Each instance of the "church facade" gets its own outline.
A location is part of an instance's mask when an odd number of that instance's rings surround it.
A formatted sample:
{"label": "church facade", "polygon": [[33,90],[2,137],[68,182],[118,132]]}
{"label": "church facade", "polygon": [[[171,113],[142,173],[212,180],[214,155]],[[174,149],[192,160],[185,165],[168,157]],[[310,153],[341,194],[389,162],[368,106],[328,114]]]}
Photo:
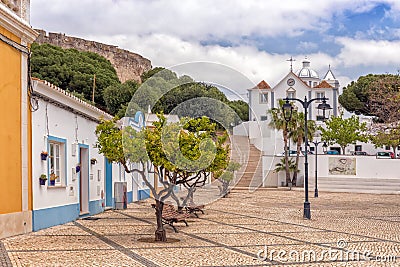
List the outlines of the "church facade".
{"label": "church facade", "polygon": [[[337,116],[339,113],[338,99],[339,93],[339,82],[335,77],[330,67],[322,79],[321,79],[316,71],[311,68],[309,60],[305,59],[302,63],[303,67],[299,70],[295,72],[291,71],[273,87],[270,87],[268,83],[263,80],[256,86],[248,90],[250,113],[249,111],[250,121],[264,121],[268,120],[267,111],[273,108],[279,107],[279,100],[286,98],[297,98],[303,100],[306,96],[308,100],[315,98],[320,98],[325,97],[329,99],[327,102],[332,108],[329,115]],[[308,120],[322,121],[323,117],[322,112],[316,108],[322,101],[315,101],[310,104],[308,111]],[[301,107],[299,102],[294,102],[301,112],[304,109]]]}

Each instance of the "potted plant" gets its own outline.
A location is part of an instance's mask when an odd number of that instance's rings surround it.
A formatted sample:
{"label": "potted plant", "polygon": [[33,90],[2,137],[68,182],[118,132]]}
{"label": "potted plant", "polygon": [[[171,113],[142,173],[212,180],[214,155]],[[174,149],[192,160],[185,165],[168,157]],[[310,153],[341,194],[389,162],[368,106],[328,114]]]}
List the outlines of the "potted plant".
{"label": "potted plant", "polygon": [[41,154],[41,160],[47,160],[48,154],[48,152],[44,151],[42,151]]}
{"label": "potted plant", "polygon": [[45,185],[46,179],[47,181],[47,176],[45,174],[41,174],[39,178],[40,184],[41,185]]}
{"label": "potted plant", "polygon": [[59,177],[57,176],[53,173],[51,173],[50,178],[50,186],[55,186],[55,180]]}
{"label": "potted plant", "polygon": [[97,163],[97,159],[95,158],[91,158],[90,163],[91,161],[91,165],[95,165]]}
{"label": "potted plant", "polygon": [[79,173],[81,168],[80,165],[80,163],[78,163],[75,168],[76,173]]}

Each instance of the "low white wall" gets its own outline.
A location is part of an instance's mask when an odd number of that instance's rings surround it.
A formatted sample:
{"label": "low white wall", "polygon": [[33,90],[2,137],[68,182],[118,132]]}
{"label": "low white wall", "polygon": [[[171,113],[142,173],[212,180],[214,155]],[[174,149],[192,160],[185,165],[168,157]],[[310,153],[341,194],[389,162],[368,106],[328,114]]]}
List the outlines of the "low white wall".
{"label": "low white wall", "polygon": [[[400,159],[378,159],[374,156],[364,156],[330,155],[318,155],[318,178],[345,178],[349,179],[366,178],[379,180],[380,179],[400,179]],[[285,182],[285,172],[274,173],[275,165],[284,157],[276,156],[263,155],[263,166],[264,186],[281,186],[282,182]],[[349,159],[356,160],[355,167],[355,175],[347,175],[329,174],[329,161],[334,158],[341,159]],[[308,170],[310,179],[315,178],[315,155],[312,154],[308,156],[309,169]],[[300,156],[299,162],[298,185],[302,185],[304,177],[304,156]]]}
{"label": "low white wall", "polygon": [[[378,159],[374,156],[359,156],[337,155],[318,155],[318,177],[343,177],[351,179],[354,178],[363,178],[386,179],[400,179],[400,159]],[[356,159],[356,175],[337,175],[329,174],[329,158],[348,159]],[[309,158],[309,176],[315,177],[315,155],[311,155]]]}
{"label": "low white wall", "polygon": [[233,135],[244,136],[249,136],[249,122],[244,122],[234,127],[233,128]]}

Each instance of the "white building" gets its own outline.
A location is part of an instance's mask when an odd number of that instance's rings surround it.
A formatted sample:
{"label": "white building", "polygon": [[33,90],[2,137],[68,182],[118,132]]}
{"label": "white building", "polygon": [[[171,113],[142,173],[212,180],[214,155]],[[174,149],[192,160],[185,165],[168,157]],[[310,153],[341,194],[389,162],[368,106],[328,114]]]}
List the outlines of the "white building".
{"label": "white building", "polygon": [[[332,108],[331,115],[337,116],[339,114],[338,107],[338,96],[339,82],[335,77],[330,67],[322,80],[315,70],[311,69],[310,63],[307,59],[303,61],[303,67],[295,73],[291,71],[276,85],[272,88],[263,80],[255,87],[248,90],[250,111],[249,120],[252,121],[258,120],[263,121],[268,119],[267,111],[271,109],[279,106],[279,100],[286,98],[297,98],[303,100],[306,96],[307,99],[327,97],[329,100],[327,101]],[[322,112],[316,108],[321,101],[314,101],[309,107],[308,111],[309,119],[318,121],[322,119]],[[298,102],[294,102],[301,112],[303,109]]]}
{"label": "white building", "polygon": [[[274,173],[275,167],[282,157],[278,155],[284,152],[282,132],[274,129],[269,125],[271,119],[268,115],[268,110],[279,107],[279,100],[286,98],[309,99],[325,97],[330,99],[326,102],[333,108],[327,116],[340,116],[338,100],[339,81],[335,77],[330,67],[324,77],[320,79],[318,73],[311,68],[309,60],[304,60],[302,68],[295,73],[291,71],[273,87],[269,86],[267,82],[261,81],[256,87],[248,89],[250,114],[250,120],[235,127],[233,131],[234,135],[248,136],[249,142],[262,152],[262,186],[269,186],[274,187],[286,184],[284,172]],[[376,150],[372,144],[360,143],[346,147],[346,156],[338,155],[321,155],[323,151],[322,144],[318,148],[318,182],[322,189],[328,191],[349,192],[400,193],[400,180],[398,164],[397,160],[385,159],[378,159],[374,157],[358,156],[351,156],[349,152],[362,150],[374,156]],[[316,121],[317,125],[325,125],[321,120],[322,112],[317,109],[319,102],[315,101],[310,104],[308,111],[308,119]],[[315,176],[316,156],[311,154],[308,158],[309,164],[309,177],[310,189],[313,189],[313,183]],[[304,174],[304,157],[302,156],[299,163],[298,185],[303,184]],[[334,144],[327,149],[341,150],[340,146]],[[298,101],[294,102],[301,112],[305,111]],[[372,122],[365,118],[361,118],[361,121],[368,122],[369,128]],[[295,144],[289,144],[290,150],[296,150]],[[378,151],[387,150],[390,148],[378,148]],[[311,144],[312,151],[315,145]]]}
{"label": "white building", "polygon": [[[327,102],[333,109],[328,111],[325,116],[333,115],[337,116],[339,113],[338,96],[339,82],[335,77],[330,67],[322,80],[317,72],[310,67],[310,62],[306,58],[303,62],[303,67],[295,73],[291,71],[273,87],[263,80],[254,88],[248,89],[249,103],[249,122],[243,126],[248,130],[246,134],[254,145],[266,155],[275,155],[283,152],[282,134],[268,126],[270,119],[267,112],[271,109],[279,107],[279,100],[286,98],[297,98],[303,101],[307,96],[307,100],[325,97],[329,99]],[[313,101],[309,106],[308,111],[308,119],[317,121],[317,124],[322,125],[323,112],[317,108],[321,101]],[[299,102],[294,101],[294,103],[300,111],[304,113],[304,109]],[[237,127],[236,132],[238,134],[238,130],[243,127]]]}
{"label": "white building", "polygon": [[[95,130],[100,118],[112,119],[112,116],[81,100],[61,89],[45,81],[33,80],[34,95],[38,100],[38,109],[32,113],[32,171],[33,227],[34,231],[75,220],[80,217],[100,213],[107,207],[115,207],[115,200],[114,190],[115,182],[126,182],[126,191],[125,199],[127,203],[148,197],[148,191],[136,181],[134,176],[126,174],[123,168],[118,164],[110,164],[104,156],[98,153],[98,149],[94,147],[97,140]],[[39,178],[43,173],[48,179],[44,185],[40,185]],[[45,159],[41,158],[41,152],[47,152],[49,156]],[[52,186],[50,181],[51,176],[57,177]]]}

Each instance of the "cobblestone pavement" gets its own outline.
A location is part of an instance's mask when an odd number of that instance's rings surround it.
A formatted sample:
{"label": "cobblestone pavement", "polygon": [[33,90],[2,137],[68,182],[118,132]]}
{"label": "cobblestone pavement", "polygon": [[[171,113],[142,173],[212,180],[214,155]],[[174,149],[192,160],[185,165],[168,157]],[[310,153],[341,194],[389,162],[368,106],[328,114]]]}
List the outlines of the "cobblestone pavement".
{"label": "cobblestone pavement", "polygon": [[11,265],[11,262],[8,255],[6,250],[2,242],[0,240],[0,267],[6,267]]}
{"label": "cobblestone pavement", "polygon": [[[98,266],[272,266],[400,266],[400,195],[382,195],[335,193],[321,193],[318,199],[311,198],[312,220],[302,219],[303,193],[299,191],[261,190],[251,193],[244,190],[235,190],[228,197],[208,205],[204,214],[197,218],[188,219],[189,227],[176,223],[179,233],[175,233],[166,225],[167,237],[178,242],[160,243],[142,242],[142,238],[154,238],[155,222],[154,212],[150,206],[151,200],[130,204],[128,210],[110,211],[91,217],[93,220],[82,220],[28,234],[0,240],[0,266]],[[10,260],[2,256],[2,242]]]}

